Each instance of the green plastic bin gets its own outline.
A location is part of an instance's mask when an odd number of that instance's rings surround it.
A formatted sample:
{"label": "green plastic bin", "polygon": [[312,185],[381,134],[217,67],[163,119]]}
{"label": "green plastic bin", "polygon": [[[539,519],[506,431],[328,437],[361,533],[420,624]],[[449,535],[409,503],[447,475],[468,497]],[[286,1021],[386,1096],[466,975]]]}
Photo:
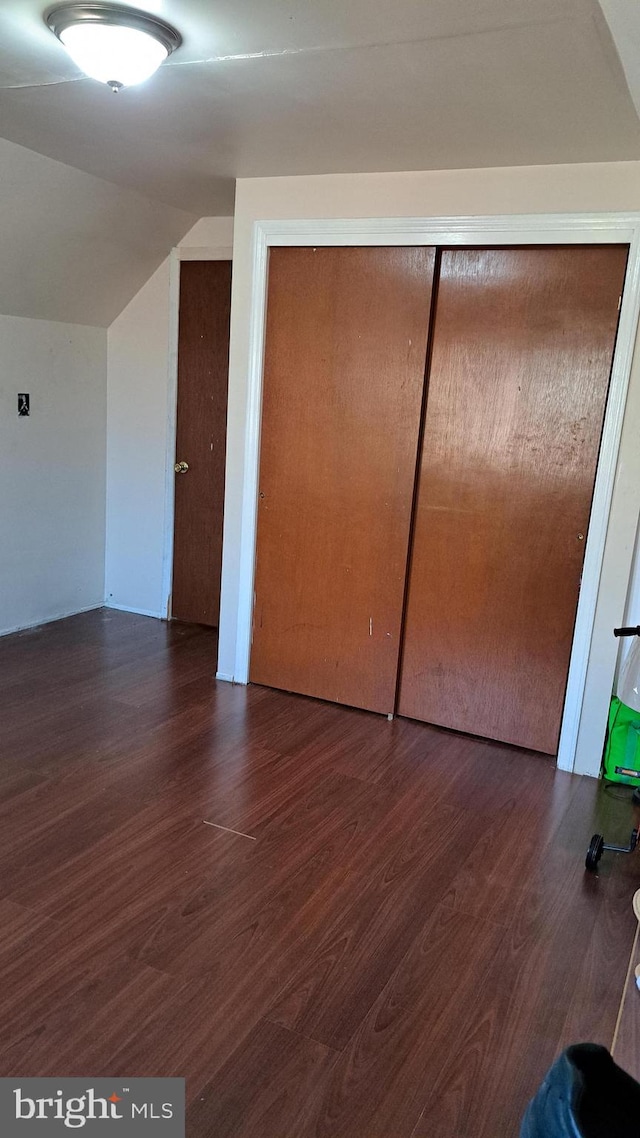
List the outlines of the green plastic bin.
{"label": "green plastic bin", "polygon": [[617,696],[613,696],[611,701],[603,764],[603,774],[608,781],[640,786],[640,713],[620,701]]}

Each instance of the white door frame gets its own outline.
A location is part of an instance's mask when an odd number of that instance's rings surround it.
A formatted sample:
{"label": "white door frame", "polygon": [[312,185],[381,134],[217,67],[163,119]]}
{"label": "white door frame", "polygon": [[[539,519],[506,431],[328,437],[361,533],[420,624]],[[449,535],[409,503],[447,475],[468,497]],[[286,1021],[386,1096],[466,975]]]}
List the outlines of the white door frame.
{"label": "white door frame", "polygon": [[[253,599],[268,250],[272,246],[436,245],[463,246],[629,243],[629,259],[594,493],[559,744],[558,767],[598,775],[607,710],[598,719],[599,738],[582,738],[580,727],[592,650],[599,646],[610,663],[610,675],[600,702],[607,709],[615,666],[615,650],[602,642],[607,635],[613,643],[612,630],[597,626],[597,605],[607,541],[607,530],[618,464],[622,430],[640,306],[640,213],[627,214],[528,215],[516,216],[441,218],[268,220],[254,222],[252,267],[248,391],[246,422],[237,611],[224,614],[226,621],[235,620],[236,636],[234,674],[218,673],[218,678],[248,683]],[[617,536],[618,560],[628,558],[627,583],[633,554],[633,538]],[[598,664],[600,687],[603,680],[601,659]],[[625,597],[618,609],[622,620]],[[633,519],[633,535],[638,514]]]}

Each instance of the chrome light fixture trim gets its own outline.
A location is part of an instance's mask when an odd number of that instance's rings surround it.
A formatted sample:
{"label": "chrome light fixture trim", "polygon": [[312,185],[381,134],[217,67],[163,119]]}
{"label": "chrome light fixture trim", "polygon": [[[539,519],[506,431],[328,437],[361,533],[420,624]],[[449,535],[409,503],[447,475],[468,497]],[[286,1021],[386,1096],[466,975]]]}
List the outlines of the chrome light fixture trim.
{"label": "chrome light fixture trim", "polygon": [[70,3],[57,6],[47,12],[45,19],[48,26],[58,38],[70,26],[85,23],[100,24],[131,28],[145,33],[153,37],[163,45],[169,55],[181,45],[182,37],[174,27],[150,13],[133,8],[96,1],[88,3]]}

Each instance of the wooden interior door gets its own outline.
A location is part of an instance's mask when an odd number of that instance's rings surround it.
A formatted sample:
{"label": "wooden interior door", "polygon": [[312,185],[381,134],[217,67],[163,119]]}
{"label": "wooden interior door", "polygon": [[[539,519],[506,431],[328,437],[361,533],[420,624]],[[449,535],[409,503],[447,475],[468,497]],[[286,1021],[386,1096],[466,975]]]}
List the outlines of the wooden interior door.
{"label": "wooden interior door", "polygon": [[550,753],[557,749],[587,531],[628,247],[572,247],[448,250],[442,252],[410,567],[398,708],[399,714]]}
{"label": "wooden interior door", "polygon": [[222,553],[231,280],[231,261],[186,261],[181,263],[180,274],[176,464],[186,464],[187,470],[176,471],[172,601],[171,612],[174,619],[218,626]]}
{"label": "wooden interior door", "polygon": [[263,402],[254,619],[250,674],[251,681],[389,714],[394,708],[400,634],[435,253],[429,248],[342,248],[274,248],[270,253]]}

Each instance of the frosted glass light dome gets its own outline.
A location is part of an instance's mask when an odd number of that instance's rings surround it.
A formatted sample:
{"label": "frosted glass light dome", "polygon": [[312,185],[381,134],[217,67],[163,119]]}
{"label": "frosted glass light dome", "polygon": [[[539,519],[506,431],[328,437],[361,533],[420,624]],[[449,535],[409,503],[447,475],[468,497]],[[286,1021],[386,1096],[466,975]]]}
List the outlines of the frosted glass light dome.
{"label": "frosted glass light dome", "polygon": [[135,9],[97,2],[85,4],[68,4],[54,10],[47,16],[47,23],[61,41],[76,64],[86,75],[108,85],[116,92],[122,87],[138,84],[149,78],[182,40],[177,31],[154,16]]}
{"label": "frosted glass light dome", "polygon": [[135,85],[150,77],[167,57],[168,51],[159,41],[145,33],[133,28],[111,26],[104,24],[81,23],[67,28],[60,34],[60,39],[78,67],[90,77],[110,85],[124,86]]}

